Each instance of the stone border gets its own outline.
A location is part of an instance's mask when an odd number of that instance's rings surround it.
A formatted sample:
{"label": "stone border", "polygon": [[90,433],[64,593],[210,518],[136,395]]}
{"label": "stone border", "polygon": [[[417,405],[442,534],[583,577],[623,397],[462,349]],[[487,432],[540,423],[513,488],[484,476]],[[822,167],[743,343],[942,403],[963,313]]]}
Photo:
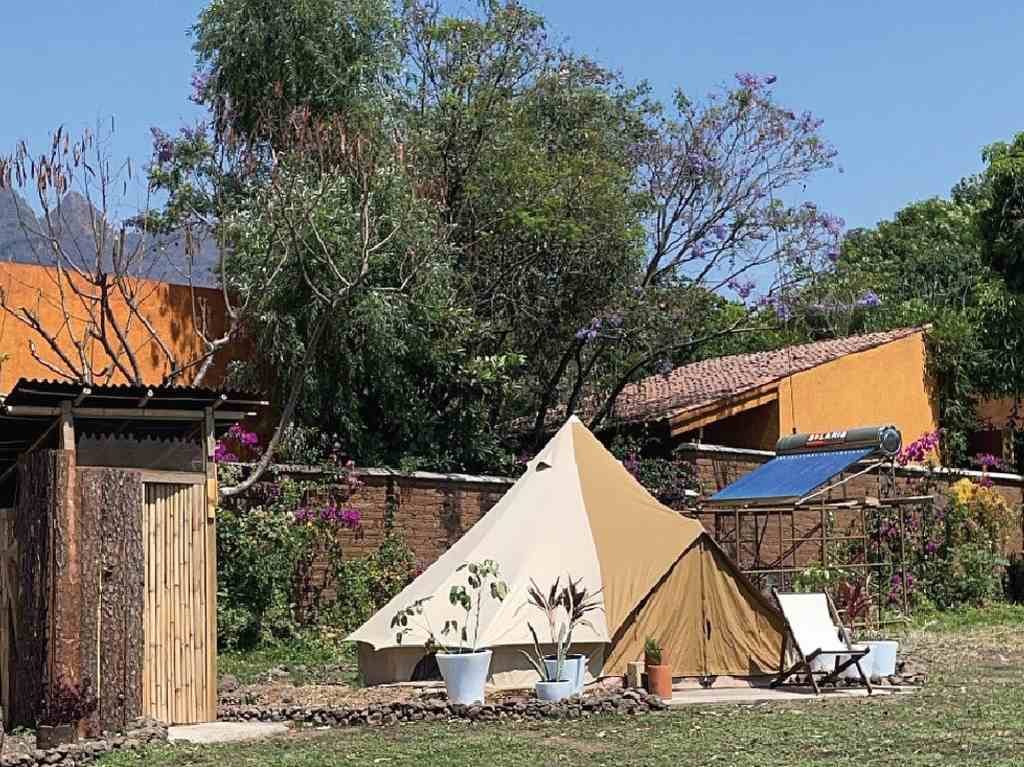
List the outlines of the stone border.
{"label": "stone border", "polygon": [[371,726],[389,726],[403,722],[459,720],[484,722],[551,719],[555,720],[578,719],[598,714],[639,714],[667,709],[667,704],[659,698],[639,690],[626,690],[609,694],[590,694],[556,703],[544,702],[535,699],[515,698],[474,705],[451,704],[443,698],[376,704],[358,708],[314,706],[257,706],[223,705],[218,708],[218,721],[251,721],[288,722],[324,727]]}
{"label": "stone border", "polygon": [[105,754],[120,750],[134,750],[151,743],[167,741],[167,728],[161,724],[152,722],[124,734],[85,740],[46,750],[37,749],[27,754],[12,754],[0,757],[0,767],[66,767],[89,764]]}

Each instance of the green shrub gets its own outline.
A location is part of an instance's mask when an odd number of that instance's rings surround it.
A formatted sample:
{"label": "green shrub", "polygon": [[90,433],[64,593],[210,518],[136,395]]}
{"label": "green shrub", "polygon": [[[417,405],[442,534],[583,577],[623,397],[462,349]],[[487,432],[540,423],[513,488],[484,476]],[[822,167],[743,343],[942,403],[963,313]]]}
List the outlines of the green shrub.
{"label": "green shrub", "polygon": [[[218,516],[219,644],[222,649],[244,649],[295,637],[302,626],[313,625],[347,631],[356,627],[412,580],[415,558],[396,531],[389,531],[379,548],[363,559],[346,558],[344,546],[361,525],[359,511],[344,505],[346,483],[339,485],[334,475],[312,481],[285,480],[260,485],[249,498],[222,507]],[[318,562],[327,563],[324,571],[313,566]]]}

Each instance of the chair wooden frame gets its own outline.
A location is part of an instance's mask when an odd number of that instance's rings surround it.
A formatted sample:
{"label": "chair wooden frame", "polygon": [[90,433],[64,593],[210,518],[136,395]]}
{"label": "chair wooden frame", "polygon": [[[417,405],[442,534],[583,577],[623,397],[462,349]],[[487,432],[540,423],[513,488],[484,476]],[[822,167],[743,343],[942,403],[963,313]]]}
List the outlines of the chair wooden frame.
{"label": "chair wooden frame", "polygon": [[[869,678],[865,675],[859,661],[870,652],[866,649],[860,650],[854,648],[849,635],[829,594],[824,592],[831,616],[839,631],[839,636],[847,649],[838,651],[826,651],[818,648],[805,655],[797,640],[781,602],[778,591],[773,587],[772,595],[785,623],[785,631],[780,655],[779,674],[771,684],[772,689],[778,687],[795,674],[803,672],[807,675],[816,695],[821,695],[820,685],[837,681],[841,673],[851,666],[855,666],[869,695],[874,692]],[[829,672],[823,671],[814,672],[810,663],[821,656],[836,656],[835,669]],[[787,648],[791,641],[799,659],[790,668],[786,669]],[[815,677],[816,673],[825,675],[819,684]],[[841,663],[839,659],[839,655],[849,655],[848,659]]]}

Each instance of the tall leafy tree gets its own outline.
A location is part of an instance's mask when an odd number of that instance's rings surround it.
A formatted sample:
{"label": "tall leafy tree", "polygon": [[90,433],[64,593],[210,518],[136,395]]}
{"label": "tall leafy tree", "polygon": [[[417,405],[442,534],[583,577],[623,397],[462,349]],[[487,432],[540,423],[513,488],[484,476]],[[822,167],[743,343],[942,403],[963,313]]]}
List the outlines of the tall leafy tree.
{"label": "tall leafy tree", "polygon": [[1018,133],[1011,142],[997,142],[985,148],[982,155],[986,165],[976,192],[979,204],[978,223],[985,254],[992,266],[1005,275],[1008,283],[1016,291],[1024,291],[1024,133]]}
{"label": "tall leafy tree", "polygon": [[[798,284],[823,266],[843,224],[811,204],[786,204],[813,175],[832,166],[836,152],[820,136],[820,121],[776,104],[770,77],[740,74],[736,85],[694,102],[680,94],[669,109],[652,100],[647,90],[548,40],[542,18],[512,0],[481,0],[471,14],[449,15],[435,0],[409,0],[399,12],[379,0],[214,0],[196,25],[196,100],[210,107],[212,126],[171,137],[158,132],[152,183],[169,194],[162,223],[211,232],[226,253],[223,277],[258,343],[259,362],[279,375],[280,395],[299,417],[335,431],[364,460],[391,462],[410,454],[437,468],[478,468],[498,464],[513,446],[495,436],[526,430],[537,440],[565,413],[586,412],[595,427],[608,422],[616,396],[628,382],[715,349],[737,334],[764,324],[743,305],[767,275],[778,273],[782,284]],[[336,306],[330,297],[363,248],[355,221],[366,219],[383,240],[368,278],[359,278]],[[415,254],[418,267],[410,280],[401,266]]]}

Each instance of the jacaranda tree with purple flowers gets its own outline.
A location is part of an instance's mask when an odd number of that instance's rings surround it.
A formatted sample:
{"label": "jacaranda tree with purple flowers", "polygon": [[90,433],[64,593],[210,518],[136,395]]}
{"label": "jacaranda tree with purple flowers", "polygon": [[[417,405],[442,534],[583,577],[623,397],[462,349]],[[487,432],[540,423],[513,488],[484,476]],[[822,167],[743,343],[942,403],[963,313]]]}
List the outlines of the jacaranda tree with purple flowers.
{"label": "jacaranda tree with purple flowers", "polygon": [[574,340],[587,351],[573,350],[582,362],[573,367],[566,412],[577,409],[584,398],[590,402],[591,426],[599,426],[613,412],[614,401],[624,386],[641,375],[659,372],[693,358],[718,338],[764,326],[749,314],[727,310],[720,297],[752,303],[757,285],[762,299],[781,305],[781,297],[817,272],[830,268],[830,255],[837,251],[845,222],[808,201],[795,204],[786,202],[815,175],[835,165],[836,151],[820,134],[822,122],[806,111],[798,115],[776,102],[772,92],[775,76],[738,73],[734,87],[722,87],[698,101],[678,92],[671,109],[659,107],[649,112],[646,135],[634,146],[635,182],[648,203],[643,216],[647,244],[644,263],[630,287],[606,312],[617,320],[613,328],[583,327]]}

